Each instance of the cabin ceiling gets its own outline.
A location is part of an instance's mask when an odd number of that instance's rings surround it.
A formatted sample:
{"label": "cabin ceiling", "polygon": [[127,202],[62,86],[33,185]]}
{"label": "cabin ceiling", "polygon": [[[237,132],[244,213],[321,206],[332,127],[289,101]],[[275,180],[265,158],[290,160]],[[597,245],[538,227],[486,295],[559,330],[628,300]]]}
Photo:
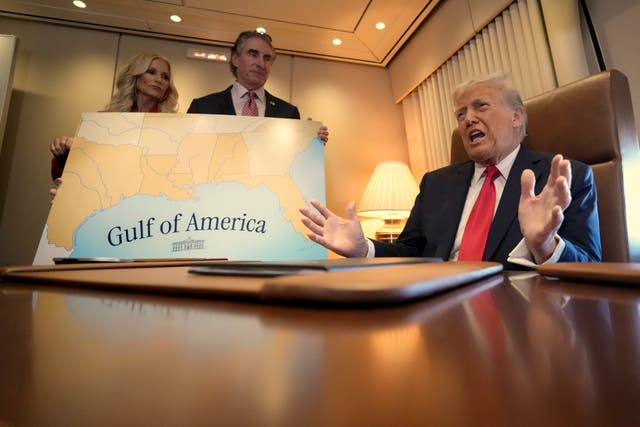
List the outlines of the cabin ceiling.
{"label": "cabin ceiling", "polygon": [[[270,34],[279,53],[379,66],[386,66],[437,4],[440,0],[330,0],[315,1],[299,0],[240,1],[234,0],[84,0],[87,7],[83,9],[74,6],[72,0],[52,0],[42,1],[3,0],[0,9],[1,15],[19,18],[40,20],[68,25],[103,29],[120,32],[183,40],[218,46],[231,46],[239,32],[262,27]],[[170,21],[170,15],[179,15],[183,20],[178,23]],[[377,22],[384,22],[384,30],[376,29]],[[336,37],[343,42],[338,46],[331,43]]]}

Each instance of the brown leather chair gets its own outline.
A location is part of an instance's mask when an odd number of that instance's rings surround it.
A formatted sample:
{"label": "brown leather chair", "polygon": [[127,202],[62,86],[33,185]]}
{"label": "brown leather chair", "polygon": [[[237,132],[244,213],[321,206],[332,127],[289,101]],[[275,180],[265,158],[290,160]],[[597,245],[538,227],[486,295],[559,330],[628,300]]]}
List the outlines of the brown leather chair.
{"label": "brown leather chair", "polygon": [[[562,154],[567,157],[589,164],[593,170],[597,189],[603,260],[611,262],[640,262],[640,154],[627,76],[618,71],[610,70],[580,80],[532,98],[525,102],[529,120],[525,145],[535,150]],[[452,139],[451,164],[468,159],[458,132],[454,131]]]}

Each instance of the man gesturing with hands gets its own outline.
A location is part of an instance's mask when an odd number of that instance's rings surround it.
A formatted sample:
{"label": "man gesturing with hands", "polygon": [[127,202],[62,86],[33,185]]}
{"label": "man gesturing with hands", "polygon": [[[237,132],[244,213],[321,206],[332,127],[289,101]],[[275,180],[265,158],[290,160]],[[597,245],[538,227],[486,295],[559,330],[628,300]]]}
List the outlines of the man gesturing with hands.
{"label": "man gesturing with hands", "polygon": [[[366,239],[356,215],[354,202],[348,204],[346,218],[338,216],[316,201],[310,201],[314,209],[301,208],[303,222],[310,231],[310,239],[341,255],[349,257],[396,256],[440,257],[446,260],[482,260],[499,262],[510,270],[531,268],[544,263],[579,261],[601,261],[601,251],[595,186],[591,169],[586,164],[530,150],[521,143],[526,134],[527,115],[519,94],[508,82],[505,75],[493,75],[486,78],[463,83],[454,91],[453,98],[457,123],[469,161],[447,166],[425,174],[420,185],[420,190],[404,229],[396,242],[391,244]],[[475,239],[473,251],[466,248]]]}

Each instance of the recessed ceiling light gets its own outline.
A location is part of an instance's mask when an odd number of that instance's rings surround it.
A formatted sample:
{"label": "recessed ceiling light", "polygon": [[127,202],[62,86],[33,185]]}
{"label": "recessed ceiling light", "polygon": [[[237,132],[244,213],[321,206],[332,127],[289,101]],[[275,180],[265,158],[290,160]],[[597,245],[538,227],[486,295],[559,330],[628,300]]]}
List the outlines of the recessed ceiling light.
{"label": "recessed ceiling light", "polygon": [[80,0],[74,0],[73,2],[74,6],[78,7],[79,8],[86,8],[86,3]]}
{"label": "recessed ceiling light", "polygon": [[379,22],[375,24],[375,28],[379,30],[383,30],[386,26],[387,25],[383,22]]}
{"label": "recessed ceiling light", "polygon": [[178,23],[182,21],[182,18],[180,16],[176,15],[171,15],[170,17],[171,21]]}
{"label": "recessed ceiling light", "polygon": [[256,33],[257,32],[261,34],[264,34],[268,31],[263,27],[257,27],[256,29]]}
{"label": "recessed ceiling light", "polygon": [[336,46],[338,46],[342,44],[342,40],[338,38],[336,38],[332,40],[332,44]]}

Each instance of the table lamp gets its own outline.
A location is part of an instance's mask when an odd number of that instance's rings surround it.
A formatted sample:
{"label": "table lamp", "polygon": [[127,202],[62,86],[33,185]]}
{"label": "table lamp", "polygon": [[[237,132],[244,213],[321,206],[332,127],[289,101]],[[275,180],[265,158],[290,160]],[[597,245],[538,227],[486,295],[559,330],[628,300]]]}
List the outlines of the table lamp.
{"label": "table lamp", "polygon": [[387,161],[377,165],[369,181],[359,206],[358,214],[362,217],[383,219],[384,224],[375,234],[376,240],[391,243],[395,241],[402,230],[410,211],[414,204],[418,189],[414,179],[407,165],[398,161]]}

